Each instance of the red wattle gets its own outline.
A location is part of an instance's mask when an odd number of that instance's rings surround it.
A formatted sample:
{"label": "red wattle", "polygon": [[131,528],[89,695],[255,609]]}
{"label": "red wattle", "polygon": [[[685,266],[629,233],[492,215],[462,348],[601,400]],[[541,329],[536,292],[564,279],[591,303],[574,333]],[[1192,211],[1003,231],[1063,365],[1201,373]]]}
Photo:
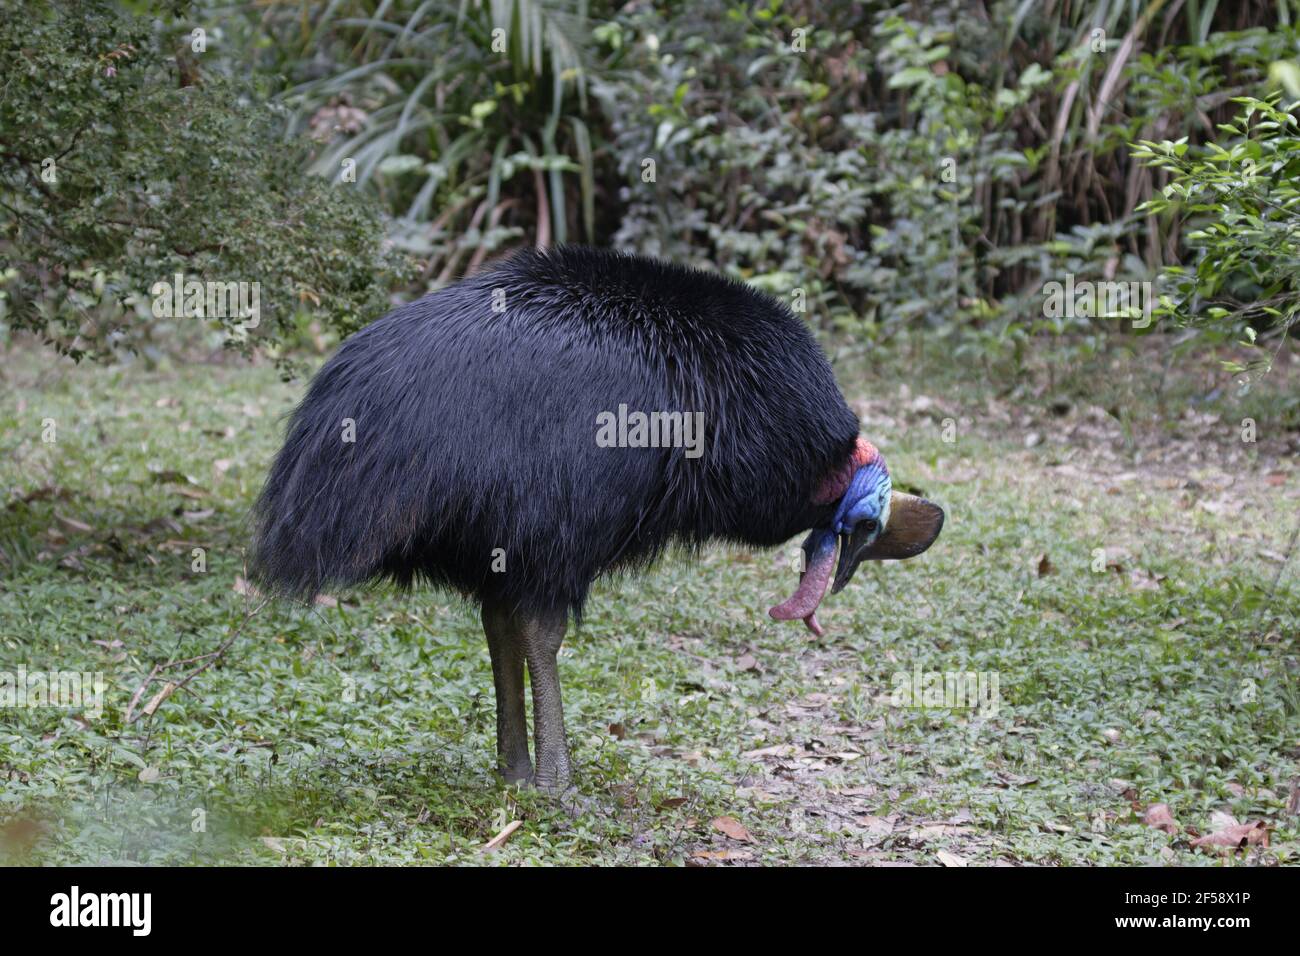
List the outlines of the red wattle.
{"label": "red wattle", "polygon": [[814,494],[813,500],[815,504],[827,504],[838,501],[848,487],[858,469],[879,457],[879,451],[863,437],[859,436],[852,454],[847,462],[820,483]]}
{"label": "red wattle", "polygon": [[802,619],[811,632],[820,636],[825,632],[816,618],[816,611],[829,586],[835,562],[836,540],[834,533],[827,531],[821,533],[807,567],[801,575],[800,582],[794,594],[785,601],[769,610],[769,615],[775,620],[789,620]]}

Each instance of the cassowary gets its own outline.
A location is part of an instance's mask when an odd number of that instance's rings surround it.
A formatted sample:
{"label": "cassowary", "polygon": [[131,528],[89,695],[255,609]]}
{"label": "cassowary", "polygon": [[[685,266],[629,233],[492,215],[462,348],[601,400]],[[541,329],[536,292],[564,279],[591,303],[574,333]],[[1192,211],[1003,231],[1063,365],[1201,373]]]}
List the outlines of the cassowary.
{"label": "cassowary", "polygon": [[[820,635],[816,614],[840,550],[832,591],[844,587],[862,560],[908,558],[924,551],[940,532],[944,513],[932,503],[891,490],[889,471],[842,398],[826,359],[805,325],[775,298],[718,275],[624,254],[567,247],[518,253],[503,264],[397,309],[351,336],[319,371],[294,414],[255,509],[254,580],[271,592],[307,600],[324,588],[386,578],[407,586],[417,579],[458,592],[481,606],[496,688],[498,765],[505,779],[563,790],[572,778],[555,659],[571,615],[579,619],[594,578],[651,563],[672,542],[693,548],[713,539],[769,548],[807,530],[805,567],[793,597],[769,611],[776,620],[801,619]],[[524,693],[525,664],[532,687],[535,767],[529,753]]]}

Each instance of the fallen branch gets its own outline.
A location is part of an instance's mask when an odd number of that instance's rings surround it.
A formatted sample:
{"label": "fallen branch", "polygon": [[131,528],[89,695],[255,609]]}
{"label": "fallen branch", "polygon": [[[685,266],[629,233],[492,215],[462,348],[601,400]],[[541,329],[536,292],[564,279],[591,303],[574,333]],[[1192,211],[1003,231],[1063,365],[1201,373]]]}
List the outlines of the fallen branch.
{"label": "fallen branch", "polygon": [[485,852],[499,849],[522,824],[523,820],[514,820],[506,826],[495,836],[484,845],[481,849]]}
{"label": "fallen branch", "polygon": [[[143,716],[152,716],[166,699],[186,686],[220,659],[233,644],[249,620],[258,614],[268,601],[264,600],[247,614],[226,640],[213,651],[193,657],[154,665],[147,677],[134,692],[124,714],[124,722],[129,725]],[[170,669],[194,664],[200,665],[178,681],[169,680],[139,713],[135,713],[135,708],[152,683],[162,678],[164,673]]]}

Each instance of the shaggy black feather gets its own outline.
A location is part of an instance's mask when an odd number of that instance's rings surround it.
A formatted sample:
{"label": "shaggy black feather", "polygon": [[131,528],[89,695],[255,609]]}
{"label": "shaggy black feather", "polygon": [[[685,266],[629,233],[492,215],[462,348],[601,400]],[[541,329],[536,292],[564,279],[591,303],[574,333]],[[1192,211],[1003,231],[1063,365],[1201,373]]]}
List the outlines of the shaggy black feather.
{"label": "shaggy black feather", "polygon": [[[294,414],[255,511],[254,580],[270,591],[305,599],[328,587],[386,577],[408,586],[417,577],[472,597],[542,610],[564,607],[578,614],[597,575],[651,562],[673,541],[693,547],[713,538],[769,547],[826,520],[832,508],[809,505],[819,480],[849,459],[859,430],[811,333],[780,301],[719,275],[618,253],[566,247],[546,252],[524,251],[493,269],[399,308],[351,336],[321,369]],[[633,411],[704,412],[703,456],[688,458],[682,449],[598,447],[597,414],[617,411],[621,403]],[[494,289],[504,295],[505,312],[493,312]],[[354,421],[355,441],[344,441],[346,420]]]}

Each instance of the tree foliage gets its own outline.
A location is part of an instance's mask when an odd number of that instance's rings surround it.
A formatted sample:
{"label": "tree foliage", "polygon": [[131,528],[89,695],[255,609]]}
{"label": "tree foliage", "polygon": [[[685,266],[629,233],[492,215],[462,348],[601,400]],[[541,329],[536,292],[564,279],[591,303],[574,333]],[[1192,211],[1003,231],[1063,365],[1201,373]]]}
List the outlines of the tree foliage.
{"label": "tree foliage", "polygon": [[[294,5],[200,1],[152,21],[120,14],[104,0],[6,17],[0,36],[14,78],[0,94],[5,147],[0,161],[9,308],[71,353],[101,352],[116,334],[129,344],[158,325],[138,321],[149,281],[177,272],[263,282],[264,341],[283,340],[306,313],[343,333],[383,312],[385,291],[409,297],[448,283],[517,245],[580,241],[634,250],[724,271],[779,295],[822,328],[859,343],[921,328],[961,355],[1018,357],[1035,335],[1053,335],[1084,355],[1105,348],[1115,332],[1144,331],[1120,317],[1048,312],[1043,288],[1065,279],[1165,283],[1160,319],[1266,337],[1290,325],[1287,248],[1276,230],[1286,215],[1262,206],[1257,237],[1246,202],[1278,202],[1290,144],[1261,125],[1232,132],[1242,96],[1291,114],[1271,93],[1299,72],[1295,0],[1090,2],[730,0],[628,4],[607,0],[305,0]],[[1129,143],[1183,143],[1181,154],[1136,155]],[[190,31],[202,25],[216,41],[205,54],[189,50]],[[1223,226],[1253,251],[1214,252]],[[401,276],[379,236],[420,266]],[[1210,171],[1250,185],[1236,199]],[[58,167],[58,184],[39,179],[48,158]],[[1254,177],[1238,176],[1258,147]]]}
{"label": "tree foliage", "polygon": [[1242,109],[1232,122],[1219,125],[1228,141],[1190,150],[1186,140],[1137,143],[1132,155],[1170,174],[1170,182],[1143,207],[1153,213],[1177,212],[1187,223],[1186,238],[1193,262],[1186,266],[1172,266],[1167,270],[1161,311],[1183,323],[1254,342],[1284,339],[1300,313],[1300,133],[1293,111],[1300,103],[1280,108],[1280,93],[1265,101],[1254,97],[1234,97]]}
{"label": "tree foliage", "polygon": [[191,316],[187,321],[216,321],[242,350],[286,336],[303,310],[316,313],[344,333],[384,311],[397,262],[382,246],[382,219],[365,193],[306,174],[307,146],[284,138],[284,111],[261,100],[249,84],[205,67],[191,33],[167,18],[153,19],[127,14],[100,0],[51,5],[0,0],[0,58],[7,66],[0,92],[0,127],[6,131],[0,153],[0,236],[8,259],[3,286],[9,323],[36,331],[72,357],[102,357],[146,342],[155,316],[154,287],[181,274],[188,281],[257,283],[260,314],[255,318],[238,314]]}
{"label": "tree foliage", "polygon": [[[343,156],[358,156],[367,182],[395,216],[394,234],[426,262],[425,281],[436,286],[511,244],[578,237],[724,270],[804,306],[811,321],[864,339],[921,326],[932,336],[958,336],[960,349],[1015,353],[1036,333],[1067,334],[1090,349],[1122,325],[1113,319],[1044,316],[1042,287],[1069,274],[1081,280],[1150,280],[1191,251],[1178,218],[1141,205],[1167,185],[1170,172],[1132,157],[1126,145],[1139,139],[1213,142],[1242,90],[1267,93],[1275,65],[1291,56],[1298,38],[1288,3],[1132,3],[1113,0],[1051,5],[1016,2],[817,3],[810,0],[719,0],[690,4],[574,4],[557,0],[468,0],[454,9],[408,0],[341,0],[309,5],[314,17],[279,8],[259,17],[258,30],[274,42],[253,46],[260,69],[284,70],[300,126],[323,127],[347,109],[356,126],[326,130],[318,162],[330,169]],[[527,45],[518,42],[521,24],[532,24]]]}

